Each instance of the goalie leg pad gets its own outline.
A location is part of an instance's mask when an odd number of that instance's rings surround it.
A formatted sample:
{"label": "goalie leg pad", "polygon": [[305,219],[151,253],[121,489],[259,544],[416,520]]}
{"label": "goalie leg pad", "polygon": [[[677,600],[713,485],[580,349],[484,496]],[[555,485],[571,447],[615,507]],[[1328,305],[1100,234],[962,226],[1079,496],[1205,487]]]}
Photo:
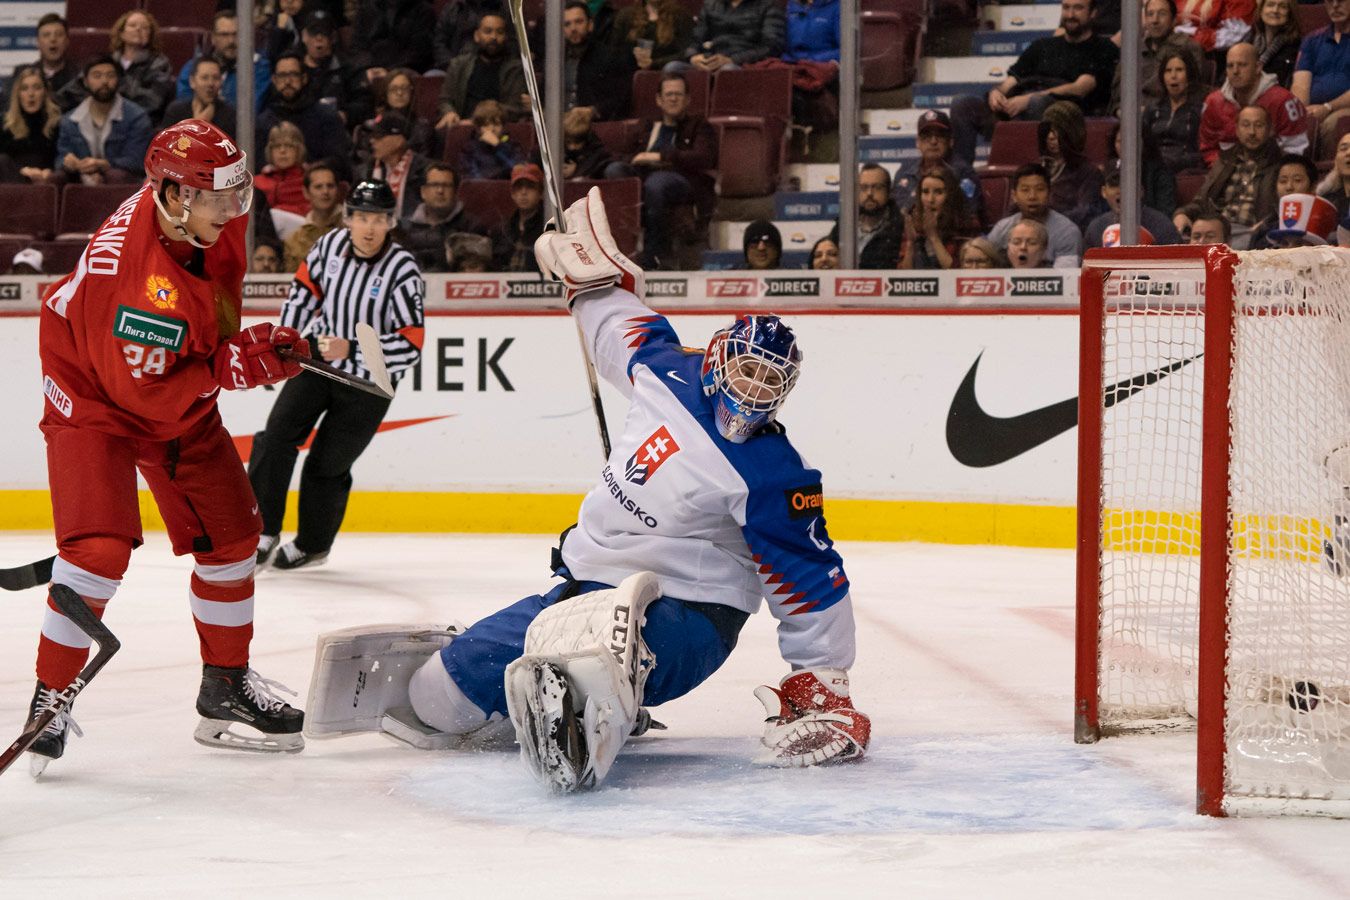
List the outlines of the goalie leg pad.
{"label": "goalie leg pad", "polygon": [[640,634],[646,607],[660,596],[659,582],[651,572],[630,575],[618,588],[587,593],[545,609],[526,632],[525,654],[506,668],[505,682],[508,708],[525,764],[542,783],[560,792],[569,792],[601,783],[637,722],[647,676],[656,663]]}
{"label": "goalie leg pad", "polygon": [[319,636],[306,711],[304,735],[318,738],[381,730],[381,722],[390,708],[410,706],[409,684],[415,672],[464,630],[459,626],[409,625],[371,625],[327,633]]}

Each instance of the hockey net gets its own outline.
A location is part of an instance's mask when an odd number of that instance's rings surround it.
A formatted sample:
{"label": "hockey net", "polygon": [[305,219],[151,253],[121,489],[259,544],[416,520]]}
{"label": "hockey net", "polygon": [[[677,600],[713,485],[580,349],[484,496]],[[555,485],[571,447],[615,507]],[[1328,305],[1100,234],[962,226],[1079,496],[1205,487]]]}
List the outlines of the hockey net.
{"label": "hockey net", "polygon": [[1350,815],[1350,547],[1337,543],[1336,517],[1350,516],[1350,254],[1329,248],[1235,253],[1221,247],[1144,247],[1090,253],[1083,270],[1080,411],[1078,619],[1075,738],[1089,742],[1105,734],[1197,726],[1199,811]]}

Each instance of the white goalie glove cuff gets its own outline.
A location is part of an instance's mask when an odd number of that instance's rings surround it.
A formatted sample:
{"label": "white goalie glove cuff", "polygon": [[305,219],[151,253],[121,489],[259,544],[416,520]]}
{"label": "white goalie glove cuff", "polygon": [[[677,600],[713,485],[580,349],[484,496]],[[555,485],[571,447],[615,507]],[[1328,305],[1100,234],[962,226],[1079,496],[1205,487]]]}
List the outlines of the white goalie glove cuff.
{"label": "white goalie glove cuff", "polygon": [[546,230],[535,242],[536,259],[542,273],[566,286],[568,305],[583,293],[613,286],[621,287],[641,299],[645,299],[645,277],[643,271],[619,250],[611,234],[604,205],[598,187],[592,187],[586,196],[572,204],[564,213],[566,231]]}

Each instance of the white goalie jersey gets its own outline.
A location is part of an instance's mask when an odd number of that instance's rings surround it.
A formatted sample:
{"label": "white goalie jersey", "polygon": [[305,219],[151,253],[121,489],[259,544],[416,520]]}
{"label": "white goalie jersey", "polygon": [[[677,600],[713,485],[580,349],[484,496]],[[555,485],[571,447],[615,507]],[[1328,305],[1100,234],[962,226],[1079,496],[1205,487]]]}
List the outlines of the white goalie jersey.
{"label": "white goalie jersey", "polygon": [[766,598],[779,624],[780,652],[794,668],[829,667],[848,669],[855,658],[855,638],[848,579],[826,530],[820,472],[806,466],[777,424],[741,445],[719,437],[712,407],[701,388],[702,352],[682,347],[668,321],[619,287],[582,294],[574,308],[599,373],[631,399],[626,421],[596,485],[583,500],[578,525],[567,537],[562,556],[573,577],[616,585],[634,572],[646,570],[658,574],[663,594],[683,600],[718,603],[754,614]]}

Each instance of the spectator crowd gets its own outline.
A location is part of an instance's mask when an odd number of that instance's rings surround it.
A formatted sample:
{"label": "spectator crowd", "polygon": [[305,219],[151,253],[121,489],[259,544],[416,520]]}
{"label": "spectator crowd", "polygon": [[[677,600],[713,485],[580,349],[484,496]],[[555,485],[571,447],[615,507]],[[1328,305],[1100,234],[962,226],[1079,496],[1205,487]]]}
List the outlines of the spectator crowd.
{"label": "spectator crowd", "polygon": [[[861,269],[1076,266],[1085,248],[1118,244],[1121,195],[1118,125],[1104,145],[1092,137],[1123,114],[1142,116],[1142,243],[1227,242],[1237,250],[1333,240],[1350,210],[1350,0],[1323,0],[1328,25],[1304,34],[1294,0],[1147,0],[1143,5],[1140,97],[1121,98],[1119,4],[1113,0],[1061,0],[1058,30],[1029,44],[1003,78],[984,95],[957,97],[948,112],[927,109],[917,120],[917,156],[893,169],[869,162],[858,173],[856,246]],[[171,62],[152,11],[130,8],[110,25],[106,52],[73,59],[68,22],[58,14],[43,15],[36,27],[37,60],[12,72],[0,108],[0,183],[139,184],[145,148],[157,129],[187,118],[208,119],[233,136],[239,115],[238,68],[252,65],[256,140],[257,271],[292,271],[319,237],[340,223],[344,193],[356,180],[373,176],[389,183],[398,201],[399,237],[427,271],[537,271],[531,246],[544,227],[544,179],[531,128],[531,105],[514,30],[502,0],[260,0],[253,60],[238,60],[239,27],[232,2],[204,10],[199,42],[189,59]],[[641,202],[639,261],[647,268],[689,267],[688,248],[704,246],[718,196],[719,132],[693,102],[695,80],[740,69],[789,68],[793,81],[792,124],[829,129],[838,106],[839,0],[703,0],[701,9],[681,0],[562,0],[564,178],[629,183]],[[1035,122],[1036,157],[996,175],[976,164],[976,145],[1005,121]],[[745,268],[782,267],[783,239],[774,223],[760,219],[743,232]],[[839,266],[838,223],[810,250],[809,268]],[[531,39],[538,62],[545,46],[542,16]],[[632,96],[635,84],[652,86],[655,96]]]}

